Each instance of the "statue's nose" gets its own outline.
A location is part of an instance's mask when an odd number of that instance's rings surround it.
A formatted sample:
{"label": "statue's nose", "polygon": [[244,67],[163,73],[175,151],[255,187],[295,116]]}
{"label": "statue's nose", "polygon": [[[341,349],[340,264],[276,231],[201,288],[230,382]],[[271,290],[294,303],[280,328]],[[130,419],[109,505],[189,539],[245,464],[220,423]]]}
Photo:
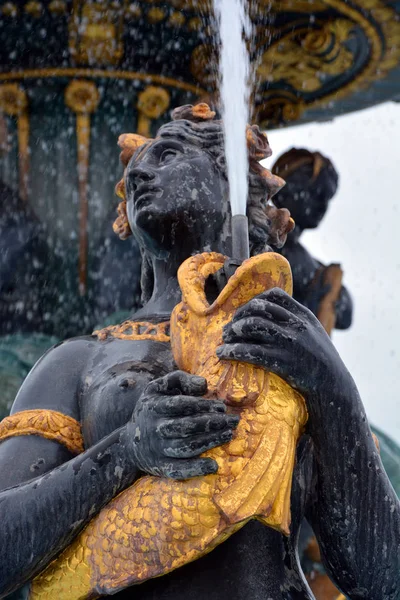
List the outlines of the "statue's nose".
{"label": "statue's nose", "polygon": [[131,170],[130,175],[133,183],[137,185],[141,182],[148,182],[154,180],[156,175],[150,168],[136,167]]}
{"label": "statue's nose", "polygon": [[136,193],[138,189],[145,185],[152,184],[156,176],[156,175],[150,168],[137,166],[130,170],[128,175],[127,184],[127,190],[128,194],[132,193]]}

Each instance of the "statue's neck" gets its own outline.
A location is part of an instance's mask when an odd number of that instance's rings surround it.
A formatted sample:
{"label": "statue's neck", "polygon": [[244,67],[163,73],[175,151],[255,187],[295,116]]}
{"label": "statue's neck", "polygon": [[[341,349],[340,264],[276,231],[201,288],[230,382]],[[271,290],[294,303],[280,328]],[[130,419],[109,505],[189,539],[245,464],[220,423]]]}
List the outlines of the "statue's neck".
{"label": "statue's neck", "polygon": [[299,239],[303,233],[303,229],[296,225],[293,231],[288,234],[286,245],[292,245],[298,243]]}
{"label": "statue's neck", "polygon": [[[134,320],[142,319],[157,320],[161,317],[168,318],[174,308],[181,300],[181,291],[178,283],[177,274],[180,265],[190,256],[182,253],[179,257],[175,256],[164,260],[153,258],[152,261],[154,277],[154,283],[152,295],[149,301],[133,315]],[[225,244],[221,243],[219,248],[214,246],[211,250],[225,254],[226,252]],[[209,251],[208,244],[198,250],[199,253]]]}
{"label": "statue's neck", "polygon": [[175,306],[180,302],[181,294],[177,278],[177,271],[180,265],[173,261],[154,259],[153,261],[154,283],[153,292],[149,301],[140,309],[134,315],[135,320],[139,318],[143,319],[161,316],[170,314]]}

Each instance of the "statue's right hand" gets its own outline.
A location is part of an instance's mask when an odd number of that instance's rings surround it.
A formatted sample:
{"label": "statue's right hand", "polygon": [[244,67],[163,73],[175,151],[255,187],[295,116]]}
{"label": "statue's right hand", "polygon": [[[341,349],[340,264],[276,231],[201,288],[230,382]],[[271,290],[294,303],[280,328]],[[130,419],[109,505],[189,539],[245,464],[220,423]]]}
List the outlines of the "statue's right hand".
{"label": "statue's right hand", "polygon": [[169,477],[175,479],[182,479],[215,473],[218,467],[216,462],[210,458],[202,458],[198,455],[212,448],[230,441],[239,421],[238,416],[226,414],[226,407],[223,402],[201,398],[207,392],[207,383],[204,378],[188,374],[182,371],[175,371],[148,384],[138,401],[129,427],[137,466],[141,470],[152,475]]}

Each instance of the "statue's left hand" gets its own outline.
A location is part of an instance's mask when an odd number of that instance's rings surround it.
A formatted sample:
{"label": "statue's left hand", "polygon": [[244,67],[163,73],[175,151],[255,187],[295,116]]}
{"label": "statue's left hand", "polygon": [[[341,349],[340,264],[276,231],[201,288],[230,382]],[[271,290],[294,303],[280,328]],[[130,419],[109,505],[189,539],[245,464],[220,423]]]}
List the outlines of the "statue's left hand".
{"label": "statue's left hand", "polygon": [[220,359],[233,360],[259,365],[280,376],[306,397],[318,397],[321,389],[335,381],[340,372],[348,374],[329,337],[313,313],[277,287],[254,298],[237,311],[232,321],[225,327],[223,335],[224,345],[217,349],[217,354]]}

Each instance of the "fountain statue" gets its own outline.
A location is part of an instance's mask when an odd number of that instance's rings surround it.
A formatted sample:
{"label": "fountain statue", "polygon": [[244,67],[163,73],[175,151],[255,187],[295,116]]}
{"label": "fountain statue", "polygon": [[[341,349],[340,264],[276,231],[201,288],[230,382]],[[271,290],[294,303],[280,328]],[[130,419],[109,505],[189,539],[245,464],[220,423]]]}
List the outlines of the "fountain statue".
{"label": "fountain statue", "polygon": [[[285,245],[279,250],[287,259],[291,266],[294,284],[293,297],[306,306],[317,316],[329,335],[333,328],[346,329],[351,325],[353,308],[351,298],[347,290],[342,284],[342,270],[340,265],[334,264],[326,266],[310,255],[299,239],[304,230],[316,228],[324,217],[329,205],[337,190],[339,176],[331,160],[319,152],[311,152],[303,148],[293,148],[280,156],[272,168],[272,172],[283,177],[287,183],[274,197],[275,206],[289,210],[297,226],[289,234]],[[309,526],[304,522],[301,533],[302,565],[312,590],[317,600],[334,600],[339,593],[326,574],[322,564],[318,544]],[[400,449],[397,444],[381,431],[371,426],[371,431],[375,434],[383,465],[397,494],[400,494]]]}
{"label": "fountain statue", "polygon": [[275,199],[276,205],[289,210],[296,224],[295,228],[288,237],[287,242],[281,252],[288,260],[292,269],[295,299],[309,308],[320,320],[330,335],[333,328],[349,329],[352,319],[352,303],[350,295],[342,283],[343,272],[338,264],[326,266],[311,256],[301,243],[299,239],[304,230],[316,228],[324,217],[330,202],[337,190],[338,182],[338,175],[331,161],[320,153],[306,150],[293,148],[279,157],[272,168],[272,172],[284,178],[286,184]]}
{"label": "fountain statue", "polygon": [[247,208],[251,258],[243,263],[228,258],[233,252],[222,124],[206,104],[176,108],[171,122],[161,127],[154,141],[128,134],[120,138],[125,177],[116,187],[121,199],[115,230],[124,239],[133,232],[141,247],[143,306],[124,323],[97,330],[93,335],[75,338],[53,347],[38,363],[24,382],[9,416],[0,425],[0,505],[7,518],[0,520],[0,598],[28,582],[30,599],[88,599],[114,594],[120,598],[157,599],[312,599],[312,595],[299,566],[297,546],[300,525],[305,515],[316,533],[326,569],[338,588],[351,599],[396,600],[399,596],[400,504],[384,471],[355,384],[323,328],[313,313],[291,297],[291,272],[286,260],[270,248],[281,246],[293,225],[287,210],[274,208],[269,201],[284,183],[257,162],[271,154],[267,138],[255,127],[248,127],[249,191]]}

